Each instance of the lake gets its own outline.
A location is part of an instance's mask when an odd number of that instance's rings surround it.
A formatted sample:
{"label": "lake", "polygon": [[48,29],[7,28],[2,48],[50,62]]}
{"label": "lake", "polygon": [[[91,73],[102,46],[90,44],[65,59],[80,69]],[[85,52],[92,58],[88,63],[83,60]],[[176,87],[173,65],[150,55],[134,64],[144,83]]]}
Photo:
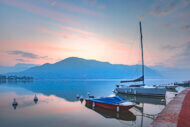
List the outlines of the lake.
{"label": "lake", "polygon": [[[129,100],[136,101],[138,102],[136,106],[132,108],[128,111],[124,111],[119,113],[109,110],[98,108],[93,109],[89,106],[85,104],[85,101],[81,101],[76,98],[77,94],[84,97],[87,97],[87,93],[89,92],[96,97],[109,96],[115,96],[113,92],[115,85],[121,80],[105,80],[48,80],[28,82],[9,82],[0,84],[0,126],[3,127],[69,127],[99,127],[103,126],[114,127],[147,127],[153,120],[162,110],[165,106],[174,96],[176,92],[167,92],[166,101],[164,103],[162,99],[154,98],[136,97],[132,96],[118,95]],[[165,80],[148,80],[147,84],[165,83],[169,83],[171,81]],[[12,105],[13,98],[17,98],[18,106],[14,107]],[[39,100],[35,103],[33,100],[35,94],[37,95]]]}

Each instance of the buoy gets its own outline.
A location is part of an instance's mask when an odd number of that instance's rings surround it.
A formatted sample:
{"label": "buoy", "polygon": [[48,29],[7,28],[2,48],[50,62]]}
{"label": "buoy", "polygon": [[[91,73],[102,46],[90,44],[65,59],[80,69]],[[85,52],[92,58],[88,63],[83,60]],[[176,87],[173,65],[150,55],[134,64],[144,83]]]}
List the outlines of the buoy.
{"label": "buoy", "polygon": [[161,99],[161,102],[165,102],[165,99]]}
{"label": "buoy", "polygon": [[82,97],[81,95],[80,100],[83,100],[83,96]]}
{"label": "buoy", "polygon": [[34,101],[38,101],[38,98],[35,93]]}
{"label": "buoy", "polygon": [[84,99],[82,95],[80,98],[81,105],[82,104]]}
{"label": "buoy", "polygon": [[78,99],[81,97],[77,94],[76,97]]}
{"label": "buoy", "polygon": [[119,85],[116,85],[116,88],[119,88]]}
{"label": "buoy", "polygon": [[12,105],[15,106],[19,104],[17,103],[15,98],[14,97]]}
{"label": "buoy", "polygon": [[17,107],[17,105],[12,105],[14,109],[15,111]]}

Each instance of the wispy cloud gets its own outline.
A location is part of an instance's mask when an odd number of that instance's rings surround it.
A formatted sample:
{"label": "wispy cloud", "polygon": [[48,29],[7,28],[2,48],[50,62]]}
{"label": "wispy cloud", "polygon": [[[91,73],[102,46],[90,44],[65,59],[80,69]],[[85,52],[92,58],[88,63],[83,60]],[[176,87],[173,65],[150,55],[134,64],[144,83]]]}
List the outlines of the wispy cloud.
{"label": "wispy cloud", "polygon": [[180,47],[177,47],[179,46],[173,45],[167,44],[167,45],[162,46],[162,49],[165,50],[175,50]]}
{"label": "wispy cloud", "polygon": [[37,28],[38,30],[44,33],[52,35],[59,36],[65,38],[69,38],[74,37],[72,36],[74,35],[63,32],[60,33],[60,32],[53,31],[47,28],[41,26]]}
{"label": "wispy cloud", "polygon": [[177,57],[176,55],[174,60],[176,61],[174,61],[175,63],[174,62],[175,66],[183,67],[187,67],[190,68],[189,64],[190,66],[190,41],[188,42],[185,44],[184,45],[182,48],[182,50],[178,55],[177,53]]}
{"label": "wispy cloud", "polygon": [[182,9],[186,7],[190,4],[190,0],[155,0],[157,1],[153,4],[151,9],[147,12],[146,12],[139,17],[142,18],[143,18],[150,14],[150,15],[157,16],[164,16],[168,15],[177,10]]}
{"label": "wispy cloud", "polygon": [[105,5],[101,4],[99,4],[99,1],[95,0],[83,0],[83,3],[91,6],[94,6],[100,9],[105,9],[107,7]]}
{"label": "wispy cloud", "polygon": [[103,15],[93,11],[89,10],[85,8],[83,8],[79,6],[74,5],[69,3],[57,1],[53,1],[52,3],[51,1],[51,5],[64,10],[68,10],[73,12],[82,13],[90,15],[99,16],[103,16]]}
{"label": "wispy cloud", "polygon": [[98,0],[83,0],[83,1],[85,4],[96,5],[97,1]]}
{"label": "wispy cloud", "polygon": [[180,30],[185,31],[186,31],[190,30],[190,24],[186,25],[185,25],[180,28]]}
{"label": "wispy cloud", "polygon": [[0,2],[2,2],[8,5],[9,5],[23,9],[31,12],[34,13],[50,18],[61,22],[73,25],[75,25],[79,26],[80,24],[71,19],[72,17],[72,16],[62,13],[55,11],[45,8],[40,7],[35,5],[29,4],[25,2],[21,1],[11,0],[1,0]]}
{"label": "wispy cloud", "polygon": [[178,8],[179,2],[180,1],[172,0],[166,0],[168,1],[164,0],[161,0],[160,2],[156,4],[151,12],[153,15],[157,16],[166,15],[170,13],[176,9]]}
{"label": "wispy cloud", "polygon": [[189,57],[188,58],[189,61],[190,59],[190,41],[188,42],[184,45],[184,48],[181,54],[181,56]]}
{"label": "wispy cloud", "polygon": [[56,24],[52,24],[62,29],[71,31],[83,34],[91,36],[96,35],[98,34],[91,32],[83,30],[76,28],[62,25]]}
{"label": "wispy cloud", "polygon": [[179,45],[167,45],[162,48],[162,49],[167,50],[169,50],[171,53],[173,49],[173,52],[174,52],[171,57],[169,57],[167,61],[173,65],[171,66],[182,67],[189,67],[190,63],[190,40],[189,42]]}
{"label": "wispy cloud", "polygon": [[16,61],[22,62],[26,62],[25,61],[24,59],[16,59]]}
{"label": "wispy cloud", "polygon": [[9,51],[6,53],[13,55],[17,55],[21,56],[25,58],[36,59],[45,59],[49,57],[45,56],[40,56],[29,52],[19,51],[21,50],[16,50],[14,51]]}

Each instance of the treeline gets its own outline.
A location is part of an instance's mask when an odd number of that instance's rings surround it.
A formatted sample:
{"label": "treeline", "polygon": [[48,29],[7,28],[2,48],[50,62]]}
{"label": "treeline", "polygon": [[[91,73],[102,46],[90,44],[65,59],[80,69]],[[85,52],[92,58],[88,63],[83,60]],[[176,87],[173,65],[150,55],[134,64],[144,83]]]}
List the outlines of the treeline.
{"label": "treeline", "polygon": [[20,76],[22,77],[17,76],[13,75],[15,76],[10,76],[0,75],[0,81],[33,81],[34,78],[29,76]]}

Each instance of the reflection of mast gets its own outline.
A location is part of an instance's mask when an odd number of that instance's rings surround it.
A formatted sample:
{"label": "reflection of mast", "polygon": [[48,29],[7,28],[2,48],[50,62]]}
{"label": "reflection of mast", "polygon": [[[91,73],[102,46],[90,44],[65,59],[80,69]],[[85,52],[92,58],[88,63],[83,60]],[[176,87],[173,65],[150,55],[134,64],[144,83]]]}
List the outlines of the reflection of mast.
{"label": "reflection of mast", "polygon": [[142,103],[142,107],[135,106],[135,109],[138,109],[135,111],[138,111],[142,114],[140,115],[135,115],[137,116],[141,116],[141,127],[143,127],[143,117],[145,117],[153,120],[154,119],[159,115],[157,114],[150,114],[144,113],[144,103]]}
{"label": "reflection of mast", "polygon": [[141,127],[143,127],[143,119],[144,107],[144,103],[142,103],[142,112],[141,123]]}

